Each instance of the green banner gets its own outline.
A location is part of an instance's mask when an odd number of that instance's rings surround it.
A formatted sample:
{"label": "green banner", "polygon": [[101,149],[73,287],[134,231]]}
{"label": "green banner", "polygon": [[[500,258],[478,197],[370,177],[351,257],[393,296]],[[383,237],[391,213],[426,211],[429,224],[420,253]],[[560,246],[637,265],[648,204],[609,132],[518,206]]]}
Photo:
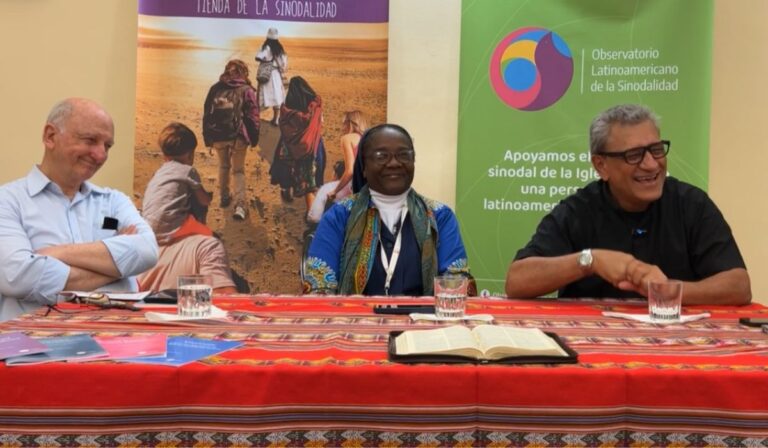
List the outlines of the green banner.
{"label": "green banner", "polygon": [[464,0],[462,4],[458,154],[456,207],[472,270],[484,295],[503,296],[506,271],[517,250],[527,243],[541,218],[564,197],[597,177],[589,158],[588,126],[596,114],[618,103],[636,103],[647,105],[661,117],[661,137],[672,141],[668,170],[672,176],[707,189],[708,163],[713,5],[712,0],[640,0],[636,1],[564,0],[513,2],[506,0]]}

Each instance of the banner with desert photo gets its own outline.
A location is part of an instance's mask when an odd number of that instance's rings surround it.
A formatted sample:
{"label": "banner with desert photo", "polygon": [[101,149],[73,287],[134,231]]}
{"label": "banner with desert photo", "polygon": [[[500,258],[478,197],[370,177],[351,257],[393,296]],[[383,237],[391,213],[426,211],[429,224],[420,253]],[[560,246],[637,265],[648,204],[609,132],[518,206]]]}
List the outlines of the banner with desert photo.
{"label": "banner with desert photo", "polygon": [[292,78],[301,77],[322,100],[321,137],[325,152],[323,182],[334,181],[344,158],[340,143],[350,111],[360,111],[370,126],[386,120],[388,44],[388,0],[336,0],[332,1],[260,0],[140,0],[138,16],[136,127],[134,201],[140,211],[148,182],[166,160],[158,144],[159,133],[171,122],[181,122],[194,132],[198,141],[193,164],[200,176],[203,188],[212,194],[205,223],[224,244],[239,292],[293,294],[301,291],[300,266],[303,250],[313,226],[307,219],[307,199],[275,184],[270,172],[281,135],[273,107],[261,107],[257,146],[245,150],[245,192],[247,217],[243,219],[233,216],[233,205],[223,204],[219,189],[219,157],[204,143],[202,126],[204,104],[212,86],[219,81],[229,61],[240,60],[246,64],[255,90],[259,90],[256,78],[260,63],[255,58],[264,47],[267,37],[279,39],[287,59],[283,77],[285,92]]}

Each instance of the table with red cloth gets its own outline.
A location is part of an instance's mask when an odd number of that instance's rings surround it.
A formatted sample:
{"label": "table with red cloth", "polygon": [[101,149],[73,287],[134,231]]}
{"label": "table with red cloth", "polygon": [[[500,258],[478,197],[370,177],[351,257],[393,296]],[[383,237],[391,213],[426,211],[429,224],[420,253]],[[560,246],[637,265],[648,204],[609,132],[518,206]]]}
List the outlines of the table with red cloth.
{"label": "table with red cloth", "polygon": [[768,446],[768,333],[738,323],[740,317],[768,317],[768,309],[758,304],[740,307],[716,306],[685,306],[684,314],[711,313],[710,319],[664,326],[602,316],[603,311],[646,313],[645,303],[613,300],[513,300],[471,299],[468,314],[493,314],[495,324],[535,328],[556,333],[580,355],[578,364],[549,365],[399,364],[387,360],[389,331],[433,328],[447,324],[412,320],[407,316],[373,314],[373,304],[424,303],[424,298],[235,296],[215,298],[215,305],[230,312],[229,321],[214,324],[174,325],[149,323],[142,312],[97,309],[70,304],[0,323],[1,332],[22,331],[35,338],[74,334],[117,335],[156,333],[244,341],[242,347],[180,367],[109,362],[56,363],[8,367],[0,362],[0,446],[536,446]]}

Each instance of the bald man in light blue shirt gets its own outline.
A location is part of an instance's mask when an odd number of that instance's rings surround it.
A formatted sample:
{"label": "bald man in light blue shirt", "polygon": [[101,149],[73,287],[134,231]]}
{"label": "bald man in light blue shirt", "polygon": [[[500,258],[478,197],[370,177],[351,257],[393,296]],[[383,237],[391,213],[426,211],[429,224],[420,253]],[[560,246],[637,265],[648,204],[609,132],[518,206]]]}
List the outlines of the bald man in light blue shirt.
{"label": "bald man in light blue shirt", "polygon": [[45,305],[56,303],[58,293],[63,290],[95,290],[100,288],[124,291],[138,291],[138,285],[134,277],[157,263],[158,248],[151,228],[142,218],[127,196],[116,190],[98,187],[88,181],[107,160],[108,152],[113,143],[114,129],[111,117],[96,102],[79,98],[71,98],[58,103],[52,110],[43,131],[44,155],[42,163],[32,168],[27,176],[0,187],[0,322]]}

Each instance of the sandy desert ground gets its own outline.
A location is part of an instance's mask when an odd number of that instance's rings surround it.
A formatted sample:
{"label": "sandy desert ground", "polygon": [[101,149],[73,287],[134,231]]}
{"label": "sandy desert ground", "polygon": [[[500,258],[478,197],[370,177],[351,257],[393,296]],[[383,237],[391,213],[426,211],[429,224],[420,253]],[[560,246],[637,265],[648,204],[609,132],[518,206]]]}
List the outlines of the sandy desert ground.
{"label": "sandy desert ground", "polygon": [[[291,203],[281,200],[279,187],[270,184],[269,170],[280,129],[269,124],[272,108],[261,111],[260,145],[248,151],[246,162],[247,196],[250,208],[246,221],[233,220],[231,207],[223,210],[219,204],[217,157],[203,145],[201,126],[203,102],[210,86],[215,82],[229,59],[240,58],[249,64],[253,84],[257,65],[253,58],[263,42],[263,37],[239,39],[229,49],[209,48],[182,36],[157,30],[141,29],[138,50],[134,200],[139,209],[145,187],[154,172],[164,161],[156,142],[158,132],[170,121],[179,121],[189,126],[199,138],[194,165],[200,173],[206,189],[215,193],[209,210],[208,224],[223,240],[234,272],[246,282],[251,293],[268,292],[290,294],[300,292],[299,268],[306,211],[303,198],[295,198]],[[280,39],[289,57],[288,77],[300,75],[305,78],[324,101],[324,138],[327,150],[326,182],[333,179],[331,168],[342,157],[339,145],[343,113],[355,109],[365,111],[374,125],[386,120],[387,62],[387,40],[293,39]]]}

